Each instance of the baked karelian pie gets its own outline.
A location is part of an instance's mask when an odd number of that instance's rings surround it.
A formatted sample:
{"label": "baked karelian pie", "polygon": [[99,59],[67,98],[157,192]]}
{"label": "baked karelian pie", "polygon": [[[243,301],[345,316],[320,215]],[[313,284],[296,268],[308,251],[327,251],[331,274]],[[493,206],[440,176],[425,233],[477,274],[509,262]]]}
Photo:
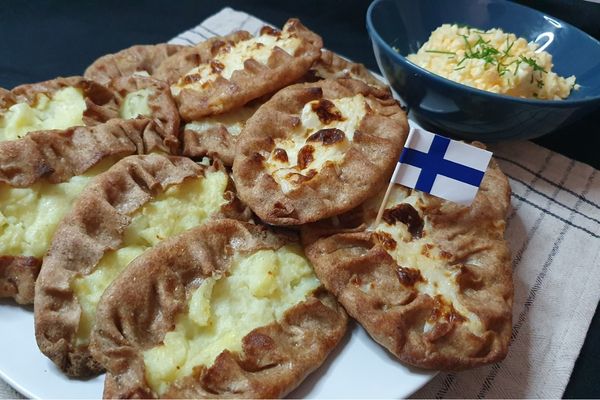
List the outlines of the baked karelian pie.
{"label": "baked karelian pie", "polygon": [[115,78],[124,77],[134,75],[144,75],[153,76],[155,72],[163,61],[178,51],[187,47],[185,46],[164,43],[153,45],[135,45],[113,54],[109,54],[102,56],[96,60],[85,70],[84,77],[106,85]]}
{"label": "baked karelian pie", "polygon": [[350,213],[303,227],[302,235],[307,254],[319,278],[345,308],[369,333],[374,339],[402,361],[418,367],[448,370],[470,368],[498,361],[506,356],[510,339],[513,292],[511,261],[504,235],[507,211],[510,203],[510,188],[506,177],[493,160],[486,172],[478,194],[470,207],[450,202],[398,185],[394,185],[380,224],[373,226],[383,193]]}
{"label": "baked karelian pie", "polygon": [[[199,63],[186,73],[175,83],[171,86],[171,90],[177,101],[182,118],[187,121],[197,120],[208,115],[219,114],[238,108],[252,100],[271,93],[301,78],[309,69],[315,60],[319,58],[322,41],[319,36],[305,27],[297,19],[290,19],[284,26],[282,32],[267,26],[260,30],[260,35],[254,37],[247,32],[240,31],[222,38],[213,39],[197,46],[202,49],[210,48],[211,58],[205,59],[199,57]],[[190,56],[182,52],[182,57]],[[179,58],[177,54],[171,58]]]}
{"label": "baked karelian pie", "polygon": [[153,154],[142,156],[132,156],[125,158],[97,177],[83,191],[57,229],[50,248],[44,259],[36,285],[34,306],[36,338],[41,351],[70,376],[86,376],[99,373],[102,369],[91,357],[88,346],[97,303],[104,290],[129,262],[146,250],[166,238],[203,223],[212,217],[223,216],[245,218],[249,215],[240,205],[232,191],[233,185],[226,171],[217,164],[210,167],[198,164],[187,158]]}
{"label": "baked karelian pie", "polygon": [[[70,77],[29,85],[20,86],[10,91],[2,90],[0,97],[0,297],[12,297],[19,303],[28,304],[33,301],[34,281],[57,224],[89,180],[121,158],[136,153],[177,150],[179,117],[167,85],[148,78],[124,78],[114,83],[113,90],[80,77]],[[139,94],[146,94],[146,102],[138,100]],[[140,114],[144,114],[145,118],[132,120]]]}
{"label": "baked karelian pie", "polygon": [[408,126],[405,114],[389,92],[352,79],[340,79],[293,85],[278,92],[251,117],[238,139],[237,151],[233,167],[234,177],[240,198],[266,223],[278,225],[294,225],[315,221],[345,212],[359,205],[385,185],[395,166],[407,136]]}
{"label": "baked karelian pie", "polygon": [[92,335],[92,350],[95,357],[107,370],[104,391],[104,398],[274,398],[286,395],[323,362],[346,332],[347,317],[341,306],[321,286],[295,237],[273,233],[263,227],[226,219],[213,221],[165,241],[136,259],[105,292],[99,304],[97,322]]}

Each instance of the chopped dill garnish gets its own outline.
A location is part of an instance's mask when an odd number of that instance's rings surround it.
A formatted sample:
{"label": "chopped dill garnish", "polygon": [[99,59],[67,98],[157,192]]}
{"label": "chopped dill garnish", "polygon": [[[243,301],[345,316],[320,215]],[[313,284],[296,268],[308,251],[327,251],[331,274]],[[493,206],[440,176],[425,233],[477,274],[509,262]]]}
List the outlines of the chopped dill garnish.
{"label": "chopped dill garnish", "polygon": [[457,54],[454,52],[445,51],[437,50],[425,50],[426,53],[446,54],[455,56]]}

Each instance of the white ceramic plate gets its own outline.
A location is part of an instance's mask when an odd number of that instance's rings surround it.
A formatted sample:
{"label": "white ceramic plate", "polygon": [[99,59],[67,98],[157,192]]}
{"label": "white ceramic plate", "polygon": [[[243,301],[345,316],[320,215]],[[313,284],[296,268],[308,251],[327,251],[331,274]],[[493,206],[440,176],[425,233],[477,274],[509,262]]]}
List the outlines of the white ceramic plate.
{"label": "white ceramic plate", "polygon": [[[350,332],[333,352],[324,365],[306,379],[302,385],[291,393],[290,397],[327,398],[401,398],[406,397],[418,389],[432,378],[436,373],[412,369],[394,360],[385,349],[374,342],[363,329],[356,324],[352,324]],[[44,356],[40,353],[35,342],[33,324],[33,314],[31,308],[19,307],[8,301],[2,301],[0,305],[0,376],[26,397],[33,398],[53,399],[58,398],[98,399],[102,397],[103,376],[87,380],[68,379]]]}

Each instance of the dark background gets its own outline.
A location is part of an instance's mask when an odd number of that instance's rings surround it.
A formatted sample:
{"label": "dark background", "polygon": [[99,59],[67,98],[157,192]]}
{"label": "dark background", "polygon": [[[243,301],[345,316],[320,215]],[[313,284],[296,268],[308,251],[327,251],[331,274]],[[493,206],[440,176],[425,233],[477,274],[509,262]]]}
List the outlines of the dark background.
{"label": "dark background", "polygon": [[[279,27],[291,16],[299,17],[305,24],[323,37],[326,47],[377,70],[365,26],[365,16],[370,0],[316,0],[208,1],[194,0],[172,1],[128,1],[124,0],[84,1],[30,1],[2,0],[0,4],[0,86],[9,89],[20,84],[47,80],[58,76],[81,75],[86,67],[98,57],[136,44],[157,43],[166,41],[183,31],[196,25],[225,6],[248,12]],[[552,134],[536,140],[538,144],[600,169],[600,109],[583,120]],[[567,398],[600,398],[600,314],[597,310],[565,394]],[[518,1],[578,26],[596,38],[600,38],[600,5],[580,0],[523,0]]]}

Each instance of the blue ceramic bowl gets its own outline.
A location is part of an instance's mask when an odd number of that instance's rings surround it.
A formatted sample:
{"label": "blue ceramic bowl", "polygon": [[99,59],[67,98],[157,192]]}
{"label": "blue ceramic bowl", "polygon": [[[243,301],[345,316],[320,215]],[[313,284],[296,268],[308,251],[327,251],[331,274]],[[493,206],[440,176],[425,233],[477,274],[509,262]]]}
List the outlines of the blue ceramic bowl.
{"label": "blue ceramic bowl", "polygon": [[[426,128],[455,137],[489,142],[507,139],[528,139],[541,136],[566,125],[597,109],[600,105],[600,42],[578,29],[560,20],[519,4],[501,0],[375,0],[370,6],[367,13],[367,26],[379,67],[392,86],[409,108],[413,117]],[[428,39],[431,32],[444,23],[454,23],[465,24],[482,29],[501,28],[533,42],[540,35],[547,32],[555,38],[545,50],[553,55],[554,71],[563,76],[575,75],[580,88],[564,100],[547,100],[525,99],[488,92],[457,83],[430,72],[408,61],[404,56],[416,52]]]}

